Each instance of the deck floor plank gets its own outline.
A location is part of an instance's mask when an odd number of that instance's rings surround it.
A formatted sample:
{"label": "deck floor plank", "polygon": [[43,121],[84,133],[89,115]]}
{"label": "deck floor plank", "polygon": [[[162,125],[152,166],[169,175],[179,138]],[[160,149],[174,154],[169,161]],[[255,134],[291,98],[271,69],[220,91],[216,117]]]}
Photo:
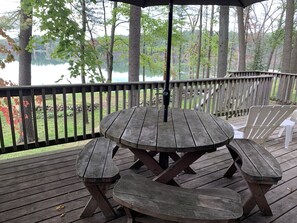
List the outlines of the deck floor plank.
{"label": "deck floor plank", "polygon": [[[82,147],[79,147],[47,153],[46,154],[3,161],[0,161],[0,222],[15,223],[30,223],[34,222],[49,223],[66,223],[70,222],[81,223],[96,223],[105,222],[104,218],[100,210],[97,210],[93,217],[82,219],[79,218],[81,211],[89,198],[89,194],[80,179],[77,177],[75,169],[75,161],[78,154]],[[283,222],[290,223],[295,222],[297,213],[297,162],[297,126],[288,150],[284,148],[284,136],[278,138],[276,131],[265,144],[267,150],[273,154],[280,163],[283,173],[283,178],[278,184],[273,186],[266,196],[274,214],[272,217],[263,216],[259,211],[257,207],[247,216],[240,221],[245,223],[254,222],[258,223],[267,222],[272,222],[279,223]],[[224,147],[215,152],[206,154],[190,166],[198,173],[194,175],[181,173],[176,179],[183,187],[192,188],[198,188],[227,187],[236,191],[243,196],[247,196],[249,192],[246,184],[237,172],[231,179],[224,178],[223,175],[232,161],[231,157],[227,149]],[[135,159],[128,149],[121,148],[115,157],[115,161],[123,174],[130,171],[129,167]],[[135,171],[147,177],[153,177],[153,174],[144,166]],[[230,119],[231,123],[235,125],[243,125],[246,118],[242,117]],[[126,222],[125,216],[111,221],[109,223],[122,223]],[[111,188],[107,194],[113,206],[116,204],[111,197]]]}

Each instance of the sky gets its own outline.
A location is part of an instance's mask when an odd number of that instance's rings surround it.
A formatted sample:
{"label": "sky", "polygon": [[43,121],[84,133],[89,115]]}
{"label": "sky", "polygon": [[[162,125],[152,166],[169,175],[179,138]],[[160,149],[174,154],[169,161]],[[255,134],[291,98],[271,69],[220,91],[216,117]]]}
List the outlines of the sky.
{"label": "sky", "polygon": [[0,5],[1,5],[0,9],[0,13],[1,13],[17,9],[17,8],[19,5],[20,4],[20,0],[0,0]]}
{"label": "sky", "polygon": [[[20,0],[0,0],[0,16],[6,12],[17,10],[19,6],[20,2]],[[116,35],[117,34],[129,35],[128,23],[122,23],[121,25],[117,27],[116,31]],[[236,32],[237,26],[234,25],[236,20],[233,19],[237,17],[233,16],[234,10],[233,10],[231,11],[230,12],[230,25],[229,29],[234,29]],[[19,31],[17,30],[13,30],[6,33],[12,37],[16,37],[17,36]],[[260,12],[263,12],[263,7],[259,4],[261,3],[256,3],[255,6],[256,10],[260,10],[259,11],[258,15],[263,14]],[[40,32],[37,27],[33,27],[33,35],[40,35]],[[277,4],[278,0],[266,0],[268,1],[263,1],[263,3],[270,3],[272,2]],[[97,35],[102,36],[100,35],[104,35],[103,29],[102,31],[101,28],[97,30]],[[218,26],[214,28],[217,30]]]}

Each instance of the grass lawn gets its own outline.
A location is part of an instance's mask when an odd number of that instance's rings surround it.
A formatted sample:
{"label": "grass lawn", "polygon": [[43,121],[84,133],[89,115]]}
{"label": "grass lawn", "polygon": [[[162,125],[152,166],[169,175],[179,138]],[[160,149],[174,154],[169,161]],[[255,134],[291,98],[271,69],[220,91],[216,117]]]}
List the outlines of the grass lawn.
{"label": "grass lawn", "polygon": [[87,143],[89,141],[87,140],[83,140],[85,141],[74,142],[72,143],[68,143],[57,145],[46,147],[38,148],[22,151],[5,154],[0,155],[0,162],[3,161],[11,159],[24,157],[27,156],[32,156],[39,155],[44,153],[51,152],[64,149],[70,149],[76,147],[81,147]]}

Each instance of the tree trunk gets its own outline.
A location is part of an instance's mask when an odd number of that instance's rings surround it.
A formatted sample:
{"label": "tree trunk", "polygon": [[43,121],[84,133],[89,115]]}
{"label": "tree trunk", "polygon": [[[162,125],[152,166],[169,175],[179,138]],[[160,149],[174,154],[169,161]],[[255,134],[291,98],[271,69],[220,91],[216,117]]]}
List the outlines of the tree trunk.
{"label": "tree trunk", "polygon": [[259,34],[256,40],[255,45],[254,57],[253,59],[252,70],[256,70],[259,71],[263,70],[262,57],[263,59],[262,41],[261,43],[262,39],[260,34]]}
{"label": "tree trunk", "polygon": [[199,29],[198,44],[198,48],[197,57],[198,55],[197,62],[196,79],[199,79],[200,66],[201,62],[201,53],[202,45],[201,47],[202,41],[202,17],[203,7],[201,4],[200,9],[200,14]]}
{"label": "tree trunk", "polygon": [[[82,37],[80,41],[81,53],[81,62],[82,60],[81,69],[81,78],[82,84],[84,84],[86,83],[86,79],[85,62],[85,44],[86,26],[87,22],[86,11],[86,4],[85,0],[83,0],[81,1],[82,13]],[[82,104],[85,111],[83,119],[84,119],[84,123],[89,123],[87,105],[85,97],[82,100]]]}
{"label": "tree trunk", "polygon": [[[108,83],[112,82],[113,63],[113,53],[115,38],[116,20],[116,16],[117,2],[114,2],[113,4],[113,8],[112,21],[111,28],[110,41],[106,43],[106,48],[108,49],[106,53],[107,72],[107,81]],[[108,36],[107,29],[107,20],[106,16],[105,5],[104,1],[102,2],[103,6],[104,25],[105,35],[106,40]]]}
{"label": "tree trunk", "polygon": [[228,43],[229,37],[228,39],[229,23],[229,6],[220,6],[220,13],[219,32],[219,41],[218,58],[218,62],[217,77],[223,77],[226,75],[227,71],[227,67],[228,49]]}
{"label": "tree trunk", "polygon": [[292,51],[291,60],[290,69],[290,73],[292,73],[297,74],[297,61],[296,63],[297,59],[297,34],[295,37],[295,43]]}
{"label": "tree trunk", "polygon": [[[140,34],[141,26],[140,22],[141,16],[141,9],[140,7],[131,5],[130,8],[130,14],[129,35],[129,82],[139,82],[140,52]],[[138,102],[138,93],[137,89],[131,90],[130,101],[130,107],[137,106]]]}
{"label": "tree trunk", "polygon": [[281,33],[283,23],[283,19],[285,11],[285,7],[283,7],[280,18],[278,22],[278,26],[276,31],[274,32],[275,34],[272,38],[272,45],[271,50],[268,57],[267,65],[266,70],[269,71],[271,64],[274,53],[275,54],[277,46],[279,45],[279,40],[281,37],[282,31]]}
{"label": "tree trunk", "polygon": [[[283,49],[282,59],[281,72],[285,73],[289,73],[290,71],[291,58],[292,48],[292,40],[293,28],[294,22],[293,24],[295,6],[294,8],[294,0],[287,0],[286,10],[285,31],[285,35]],[[281,81],[279,85],[279,89],[287,89],[287,92],[291,92],[292,85],[293,84],[288,81],[290,80],[284,80],[286,81]],[[285,103],[289,101],[290,95],[288,94],[281,94],[282,96],[278,98],[283,102]]]}
{"label": "tree trunk", "polygon": [[208,60],[206,74],[206,78],[209,78],[210,76],[211,60],[211,56],[212,44],[213,32],[214,16],[214,6],[212,6],[211,11],[211,16],[210,27],[208,43],[208,56],[207,54]]}
{"label": "tree trunk", "polygon": [[293,29],[294,9],[295,11],[294,4],[294,0],[287,0],[286,11],[285,30],[285,35],[283,48],[282,63],[281,72],[286,73],[288,73],[290,70],[290,64],[292,48],[292,39]]}
{"label": "tree trunk", "polygon": [[[19,85],[22,86],[27,85],[31,85],[31,53],[25,48],[29,45],[30,38],[32,35],[32,8],[30,4],[22,5],[25,0],[21,0],[21,4],[20,27],[19,43],[20,47],[19,56]],[[34,132],[32,118],[32,102],[30,96],[26,96],[22,98],[29,105],[24,107],[25,123],[25,127],[20,123],[22,133],[27,132],[26,133],[26,139],[29,142],[34,141]],[[25,140],[24,136],[25,135],[21,134],[19,140],[20,142]],[[22,7],[26,7],[25,9]]]}
{"label": "tree trunk", "polygon": [[244,17],[243,8],[241,7],[237,7],[238,28],[238,42],[239,48],[238,61],[238,65],[237,70],[240,71],[245,71],[246,69],[246,43],[245,34]]}

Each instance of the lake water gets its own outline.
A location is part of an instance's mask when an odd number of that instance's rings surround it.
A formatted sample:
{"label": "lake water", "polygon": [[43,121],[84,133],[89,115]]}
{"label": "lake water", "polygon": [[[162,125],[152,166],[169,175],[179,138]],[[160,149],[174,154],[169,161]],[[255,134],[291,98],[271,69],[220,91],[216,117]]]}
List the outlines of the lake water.
{"label": "lake water", "polygon": [[[70,73],[68,70],[68,64],[60,64],[56,65],[50,64],[45,65],[32,65],[31,70],[32,68],[32,80],[31,78],[32,85],[45,85],[58,84],[81,83],[81,77],[74,78],[70,78]],[[6,69],[0,69],[0,78],[13,81],[14,83],[18,83],[18,72],[19,66],[17,61],[10,63],[6,64]],[[112,82],[128,82],[128,72],[113,72]],[[155,81],[162,80],[162,76],[158,77],[146,77],[145,81]],[[61,75],[67,76],[67,80],[65,77],[61,82],[56,83],[56,81],[60,79]],[[107,72],[103,69],[103,73],[106,79],[107,76]],[[142,80],[142,76],[140,76],[138,80]]]}

